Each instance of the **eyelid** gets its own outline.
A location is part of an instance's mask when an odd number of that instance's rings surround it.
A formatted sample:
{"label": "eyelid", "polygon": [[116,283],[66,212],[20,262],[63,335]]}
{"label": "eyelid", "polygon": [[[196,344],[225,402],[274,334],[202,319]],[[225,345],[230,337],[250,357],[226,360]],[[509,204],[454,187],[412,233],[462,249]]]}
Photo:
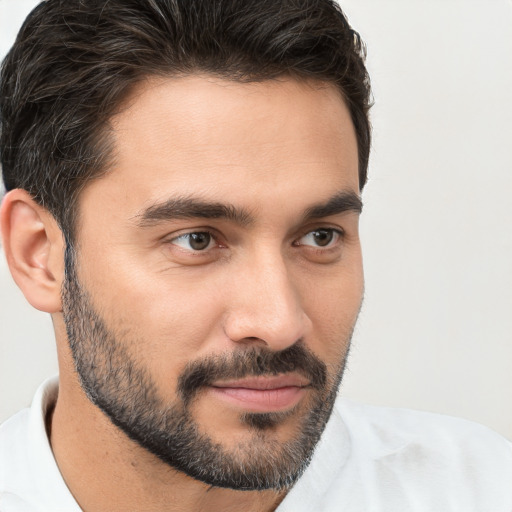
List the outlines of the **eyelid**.
{"label": "eyelid", "polygon": [[[193,227],[195,228],[184,229],[162,237],[164,243],[172,245],[178,249],[197,256],[207,253],[216,248],[222,248],[227,246],[222,241],[222,236],[216,230],[209,227]],[[342,241],[346,235],[345,230],[338,225],[336,226],[322,224],[305,227],[301,232],[298,237],[294,238],[292,245],[299,247],[308,247],[315,250],[324,251],[335,248],[338,244],[336,241],[326,246],[315,246],[307,244],[303,244],[299,243],[300,239],[316,231],[324,230],[333,232],[339,237],[337,241]],[[178,239],[195,233],[207,233],[212,239],[215,245],[203,250],[195,250],[192,248],[185,248],[172,242]]]}
{"label": "eyelid", "polygon": [[186,228],[179,229],[171,233],[167,232],[166,234],[161,237],[161,239],[168,242],[183,236],[196,233],[207,233],[213,237],[213,238],[218,239],[219,237],[218,233],[213,229],[209,227],[205,227],[199,226],[200,227]]}
{"label": "eyelid", "polygon": [[308,245],[299,243],[299,240],[312,233],[323,230],[327,231],[331,231],[336,234],[339,238],[339,240],[343,240],[346,234],[344,229],[338,226],[330,226],[322,225],[315,227],[306,229],[297,237],[293,243],[293,245],[297,246],[301,246],[312,247],[316,249],[323,250],[328,250],[334,246],[330,245],[325,247],[319,246],[315,247]]}

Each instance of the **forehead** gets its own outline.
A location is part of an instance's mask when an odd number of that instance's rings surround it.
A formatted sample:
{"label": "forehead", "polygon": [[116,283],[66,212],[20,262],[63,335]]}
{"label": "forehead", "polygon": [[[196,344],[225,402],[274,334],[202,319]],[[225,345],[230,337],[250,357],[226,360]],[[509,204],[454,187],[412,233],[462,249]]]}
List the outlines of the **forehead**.
{"label": "forehead", "polygon": [[128,99],[123,109],[111,122],[114,141],[114,163],[111,171],[87,187],[83,198],[84,206],[96,196],[95,202],[108,201],[127,213],[155,202],[167,199],[170,195],[185,196],[196,195],[206,200],[228,199],[232,203],[239,201],[252,202],[255,209],[266,198],[270,203],[283,197],[303,197],[307,191],[328,197],[336,190],[358,190],[357,142],[350,115],[339,91],[334,85],[315,82],[300,81],[290,78],[252,83],[235,82],[204,75],[183,77],[150,79],[139,86]]}

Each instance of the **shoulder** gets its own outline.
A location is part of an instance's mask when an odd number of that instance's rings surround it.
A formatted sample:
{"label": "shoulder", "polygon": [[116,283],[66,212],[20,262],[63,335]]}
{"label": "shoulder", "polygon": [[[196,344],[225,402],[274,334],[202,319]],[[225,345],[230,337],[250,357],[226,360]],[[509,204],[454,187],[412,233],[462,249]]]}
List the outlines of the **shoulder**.
{"label": "shoulder", "polygon": [[0,459],[2,463],[0,467],[0,486],[6,482],[8,475],[12,471],[13,467],[19,465],[23,456],[24,448],[27,437],[27,432],[29,421],[30,409],[23,409],[0,425]]}
{"label": "shoulder", "polygon": [[[27,408],[22,410],[8,419],[0,425],[0,453],[3,458],[8,457],[13,453],[13,444],[17,444],[18,440],[25,437],[29,420],[29,416],[30,410]],[[3,470],[0,475],[3,475]]]}
{"label": "shoulder", "polygon": [[439,506],[452,502],[458,504],[459,510],[485,510],[512,511],[512,443],[484,426],[461,419],[432,413],[359,404],[346,400],[341,400],[336,404],[337,411],[346,427],[351,443],[351,460],[355,473],[364,474],[367,482],[383,496],[391,495],[390,499],[396,499],[397,494],[405,493],[434,506]]}
{"label": "shoulder", "polygon": [[79,511],[78,506],[67,489],[55,461],[45,427],[46,412],[54,405],[58,392],[58,378],[51,378],[44,382],[37,391],[30,409],[25,409],[13,416],[0,426],[0,511],[5,512],[30,512],[41,511],[64,512]]}
{"label": "shoulder", "polygon": [[30,409],[24,409],[13,416],[0,425],[0,510],[13,510],[11,511],[32,510],[27,502],[20,497],[18,487],[18,482],[23,478],[29,482],[32,478],[30,471],[29,455],[27,452],[27,441],[30,413]]}
{"label": "shoulder", "polygon": [[284,512],[319,510],[323,512],[383,512],[396,511],[419,512],[512,512],[512,446],[507,440],[483,426],[464,420],[441,415],[410,410],[370,406],[339,399],[335,407],[309,467],[279,508]]}
{"label": "shoulder", "polygon": [[466,420],[445,415],[407,409],[374,406],[362,404],[346,400],[339,400],[336,407],[352,437],[365,439],[367,444],[384,455],[388,452],[394,453],[402,448],[414,446],[422,447],[427,451],[451,456],[460,455],[466,457],[470,456],[488,458],[492,454],[500,454],[499,460],[506,464],[512,464],[512,443],[485,426]]}

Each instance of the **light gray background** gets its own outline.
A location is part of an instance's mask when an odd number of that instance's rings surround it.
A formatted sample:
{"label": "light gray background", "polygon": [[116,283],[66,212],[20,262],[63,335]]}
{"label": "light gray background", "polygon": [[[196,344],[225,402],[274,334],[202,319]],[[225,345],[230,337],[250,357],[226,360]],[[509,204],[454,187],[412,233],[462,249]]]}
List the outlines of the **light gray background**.
{"label": "light gray background", "polygon": [[[465,417],[486,424],[512,439],[512,5],[511,0],[341,0],[350,20],[367,42],[375,100],[373,111],[374,141],[362,226],[366,273],[366,296],[343,388],[343,395],[372,403],[417,408]],[[57,370],[50,317],[29,307],[11,280],[2,255],[0,263],[0,421],[27,404],[40,381]],[[8,50],[26,13],[36,2],[32,0],[0,0],[0,56]]]}

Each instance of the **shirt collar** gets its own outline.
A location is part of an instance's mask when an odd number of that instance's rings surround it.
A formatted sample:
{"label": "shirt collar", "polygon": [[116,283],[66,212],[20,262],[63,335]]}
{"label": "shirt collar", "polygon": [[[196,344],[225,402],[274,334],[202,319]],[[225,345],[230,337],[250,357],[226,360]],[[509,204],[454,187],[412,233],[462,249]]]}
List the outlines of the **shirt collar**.
{"label": "shirt collar", "polygon": [[339,475],[343,470],[351,452],[350,436],[336,405],[328,422],[314,453],[311,463],[277,509],[276,512],[297,512],[319,510],[319,504],[323,501],[334,481],[339,481]]}

